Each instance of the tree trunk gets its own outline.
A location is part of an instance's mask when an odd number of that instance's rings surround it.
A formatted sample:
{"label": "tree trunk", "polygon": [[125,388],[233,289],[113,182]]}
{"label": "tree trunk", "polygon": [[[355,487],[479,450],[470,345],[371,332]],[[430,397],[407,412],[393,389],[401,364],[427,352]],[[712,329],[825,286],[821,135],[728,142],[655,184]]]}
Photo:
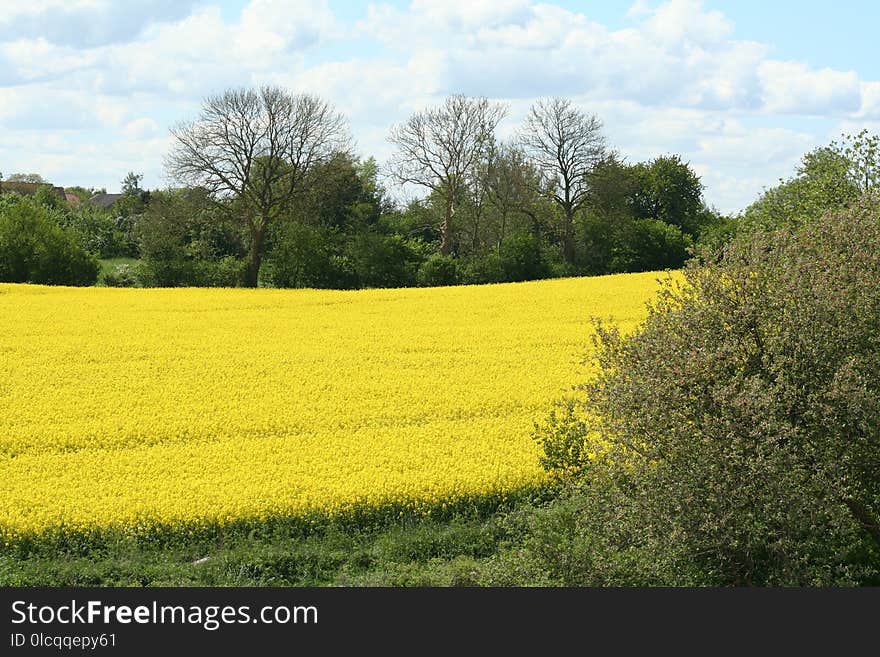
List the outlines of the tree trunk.
{"label": "tree trunk", "polygon": [[504,240],[507,220],[507,216],[508,212],[506,208],[501,211],[501,220],[499,233],[497,245],[497,250],[500,252],[502,245]]}
{"label": "tree trunk", "polygon": [[441,255],[447,256],[450,255],[452,248],[450,230],[451,219],[454,212],[453,202],[450,193],[447,193],[446,204],[444,216],[444,219],[440,226],[441,238],[441,244],[440,249]]}
{"label": "tree trunk", "polygon": [[573,265],[575,260],[575,249],[573,231],[573,212],[566,210],[562,234],[562,244],[563,258],[567,264]]}
{"label": "tree trunk", "polygon": [[245,271],[243,283],[244,287],[255,288],[258,286],[258,277],[263,255],[263,245],[265,233],[265,222],[252,232],[250,249],[248,259],[248,263]]}

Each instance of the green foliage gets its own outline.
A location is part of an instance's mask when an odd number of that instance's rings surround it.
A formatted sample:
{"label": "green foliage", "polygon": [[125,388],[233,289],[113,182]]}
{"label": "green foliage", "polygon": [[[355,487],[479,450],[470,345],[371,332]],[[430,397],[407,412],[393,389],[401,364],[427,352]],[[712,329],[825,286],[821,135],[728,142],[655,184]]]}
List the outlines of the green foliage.
{"label": "green foliage", "polygon": [[598,164],[590,174],[591,188],[585,210],[578,225],[578,264],[582,272],[593,274],[632,272],[680,268],[690,256],[690,251],[697,236],[707,233],[706,242],[718,243],[728,236],[720,226],[721,218],[703,204],[701,179],[677,156],[659,157],[649,162],[627,165],[613,154]]}
{"label": "green foliage", "polygon": [[720,253],[724,245],[732,239],[741,228],[741,217],[726,216],[714,211],[710,211],[703,222],[695,246],[698,251],[703,251]]}
{"label": "green foliage", "polygon": [[692,242],[690,236],[684,233],[676,226],[654,219],[641,219],[624,223],[620,228],[617,240],[612,244],[608,269],[610,273],[650,271],[681,268],[688,258]]}
{"label": "green foliage", "polygon": [[129,171],[122,181],[121,191],[123,195],[137,197],[145,191],[141,189],[140,184],[143,178],[143,174],[137,174],[133,172]]}
{"label": "green foliage", "polygon": [[39,173],[14,173],[9,175],[6,179],[9,182],[20,182],[36,184],[49,184]]}
{"label": "green foliage", "polygon": [[532,280],[566,274],[554,270],[553,256],[562,261],[557,253],[532,234],[524,232],[517,232],[504,239],[497,250],[468,258],[460,269],[460,280],[465,283],[476,284]]}
{"label": "green foliage", "polygon": [[139,218],[135,230],[141,257],[139,269],[140,282],[145,286],[173,287],[180,286],[215,286],[230,287],[239,284],[244,267],[240,261],[242,253],[241,240],[236,228],[209,201],[202,190],[185,189],[153,194],[144,214]]}
{"label": "green foliage", "polygon": [[636,183],[633,195],[630,200],[636,218],[651,219],[677,227],[686,234],[695,235],[699,232],[703,206],[702,194],[703,186],[698,176],[678,155],[658,157],[647,163],[640,163],[633,166],[631,171]]}
{"label": "green foliage", "polygon": [[55,222],[51,210],[35,199],[15,197],[11,199],[4,198],[0,206],[0,282],[24,282],[55,285],[91,285],[96,282],[99,269],[98,261],[81,248],[75,234],[62,228]]}
{"label": "green foliage", "polygon": [[444,256],[440,254],[433,254],[420,265],[417,275],[417,281],[420,286],[444,286],[453,285],[458,282],[458,269],[456,260],[448,256]]}
{"label": "green foliage", "polygon": [[499,254],[504,280],[513,282],[545,278],[549,273],[549,268],[544,258],[540,241],[533,234],[523,233],[518,233],[508,237],[503,240],[499,249]]}
{"label": "green foliage", "polygon": [[40,186],[33,198],[41,205],[51,210],[56,211],[64,207],[65,201],[58,196],[50,185]]}
{"label": "green foliage", "polygon": [[81,202],[86,202],[93,196],[100,193],[106,194],[106,188],[87,188],[80,186],[71,186],[65,188],[65,192],[75,195],[79,200]]}
{"label": "green foliage", "polygon": [[832,141],[830,145],[813,150],[804,156],[795,176],[764,192],[760,198],[745,210],[742,222],[744,227],[770,229],[789,224],[796,225],[817,218],[826,212],[839,210],[851,206],[864,194],[877,189],[880,181],[880,138],[863,130],[857,135],[843,135],[843,142]]}
{"label": "green foliage", "polygon": [[265,282],[275,287],[288,288],[300,288],[304,287],[323,288],[333,287],[343,282],[344,274],[338,270],[336,256],[338,238],[334,229],[291,222],[286,222],[275,229],[272,239],[272,244],[261,274]]}
{"label": "green foliage", "polygon": [[85,250],[103,259],[123,257],[134,257],[137,253],[137,245],[133,232],[133,224],[128,217],[116,216],[105,210],[88,204],[82,204],[74,208],[68,208],[58,219],[60,224],[76,233],[81,244]]}
{"label": "green foliage", "polygon": [[417,272],[422,259],[420,245],[415,241],[406,239],[399,235],[385,235],[372,231],[365,231],[355,235],[346,246],[345,257],[351,268],[358,287],[403,287],[415,285]]}
{"label": "green foliage", "polygon": [[501,257],[497,251],[491,251],[483,255],[477,255],[460,261],[458,271],[460,282],[467,284],[482,284],[503,282],[505,278],[505,272]]}
{"label": "green foliage", "polygon": [[597,340],[600,375],[583,386],[573,414],[552,418],[535,434],[545,447],[545,464],[576,481],[580,523],[592,550],[584,562],[604,564],[597,570],[585,565],[584,581],[674,585],[845,585],[876,582],[880,567],[880,215],[877,202],[865,199],[848,210],[809,221],[801,227],[738,235],[717,259],[687,267],[684,284],[668,283],[643,326],[630,337],[600,326]]}

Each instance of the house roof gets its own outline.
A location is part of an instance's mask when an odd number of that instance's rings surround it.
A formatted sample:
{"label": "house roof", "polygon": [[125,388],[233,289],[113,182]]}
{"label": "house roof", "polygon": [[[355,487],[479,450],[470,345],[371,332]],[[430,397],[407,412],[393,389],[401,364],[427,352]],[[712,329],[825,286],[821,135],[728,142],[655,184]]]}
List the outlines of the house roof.
{"label": "house roof", "polygon": [[103,193],[92,196],[89,200],[89,202],[100,207],[107,208],[111,207],[120,199],[125,195],[121,194],[110,194]]}

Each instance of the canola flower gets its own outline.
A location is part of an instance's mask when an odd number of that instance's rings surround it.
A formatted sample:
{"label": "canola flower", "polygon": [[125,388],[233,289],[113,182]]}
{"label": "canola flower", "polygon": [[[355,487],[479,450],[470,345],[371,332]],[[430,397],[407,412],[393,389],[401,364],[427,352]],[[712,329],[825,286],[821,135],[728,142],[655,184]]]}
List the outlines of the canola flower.
{"label": "canola flower", "polygon": [[583,377],[592,317],[610,318],[628,330],[645,316],[645,304],[657,290],[657,273],[480,286],[348,291],[283,290],[67,288],[0,284],[0,537],[11,541],[52,531],[83,531],[111,527],[134,531],[155,524],[167,526],[343,512],[347,509],[395,504],[418,508],[454,498],[515,490],[544,481],[531,431],[557,398]]}

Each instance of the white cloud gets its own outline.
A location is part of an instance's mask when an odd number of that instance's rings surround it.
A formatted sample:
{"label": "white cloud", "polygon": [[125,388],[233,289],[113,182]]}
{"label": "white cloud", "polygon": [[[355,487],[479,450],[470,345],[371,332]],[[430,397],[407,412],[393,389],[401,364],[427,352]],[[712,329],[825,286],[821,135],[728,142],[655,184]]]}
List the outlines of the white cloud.
{"label": "white cloud", "polygon": [[233,35],[234,48],[239,56],[254,59],[262,66],[269,64],[274,56],[293,50],[309,48],[333,37],[336,24],[335,18],[326,1],[288,0],[253,0],[242,12],[240,24]]}
{"label": "white cloud", "polygon": [[861,92],[862,104],[857,116],[864,117],[869,119],[880,120],[880,81],[874,81],[870,82],[861,82]]}
{"label": "white cloud", "polygon": [[526,20],[530,12],[531,4],[528,0],[413,0],[411,7],[411,11],[424,17],[430,24],[448,30],[467,32],[520,22]]}
{"label": "white cloud", "polygon": [[116,127],[121,124],[129,111],[129,104],[124,99],[88,95],[69,89],[59,89],[43,84],[0,89],[0,124],[5,130],[5,137],[16,130],[81,130]]}
{"label": "white cloud", "polygon": [[802,63],[767,60],[761,63],[758,68],[764,102],[764,111],[771,113],[794,113],[807,115],[846,114],[858,112],[862,104],[860,80],[854,71],[838,71],[827,68],[814,70]]}
{"label": "white cloud", "polygon": [[[323,96],[349,117],[362,154],[384,158],[391,152],[385,138],[392,124],[454,92],[483,95],[511,102],[511,113],[498,132],[510,136],[536,96],[564,95],[604,120],[609,141],[633,161],[667,153],[681,153],[703,176],[709,200],[726,210],[743,206],[781,175],[788,175],[801,153],[825,141],[798,117],[823,116],[829,124],[869,124],[880,119],[880,82],[859,78],[859,74],[769,58],[767,45],[740,39],[724,13],[708,10],[701,0],[637,1],[627,11],[627,27],[615,30],[546,0],[415,0],[403,9],[375,3],[357,25],[342,25],[325,0],[252,0],[231,20],[210,0],[32,0],[7,3],[0,15],[0,151],[4,159],[30,152],[34,165],[17,168],[82,175],[76,159],[107,158],[89,165],[93,184],[115,188],[125,170],[144,170],[146,185],[159,185],[168,124],[195,115],[201,97],[234,86],[274,83]],[[23,152],[9,145],[20,137]]]}
{"label": "white cloud", "polygon": [[0,40],[11,38],[32,40],[43,39],[51,43],[75,47],[94,47],[131,40],[152,24],[178,20],[190,13],[197,0],[126,0],[122,2],[115,0],[29,0],[5,3],[0,16]]}
{"label": "white cloud", "polygon": [[128,140],[136,140],[154,137],[161,133],[161,129],[158,123],[150,117],[142,117],[127,122],[122,128],[122,132]]}
{"label": "white cloud", "polygon": [[702,0],[671,0],[656,8],[653,12],[645,14],[647,18],[642,27],[646,34],[669,49],[686,48],[694,45],[707,46],[715,45],[726,41],[732,31],[732,25],[720,11],[704,11]]}

